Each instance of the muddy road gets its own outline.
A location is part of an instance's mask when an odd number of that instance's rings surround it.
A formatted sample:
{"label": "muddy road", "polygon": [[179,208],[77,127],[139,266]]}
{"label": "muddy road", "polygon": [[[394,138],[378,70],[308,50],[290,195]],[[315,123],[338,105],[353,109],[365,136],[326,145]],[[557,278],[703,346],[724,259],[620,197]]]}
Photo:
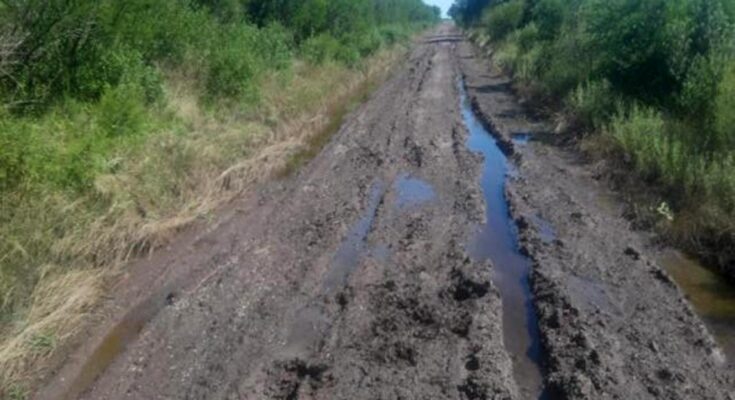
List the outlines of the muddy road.
{"label": "muddy road", "polygon": [[668,275],[653,261],[658,253],[647,234],[631,231],[614,198],[575,155],[538,139],[550,135],[548,124],[531,118],[514,97],[507,79],[493,71],[456,29],[444,24],[420,40],[393,77],[350,115],[325,149],[295,177],[260,187],[231,206],[214,224],[185,238],[138,266],[125,284],[129,306],[107,320],[37,397],[41,399],[612,399],[732,399],[735,386],[723,353]]}

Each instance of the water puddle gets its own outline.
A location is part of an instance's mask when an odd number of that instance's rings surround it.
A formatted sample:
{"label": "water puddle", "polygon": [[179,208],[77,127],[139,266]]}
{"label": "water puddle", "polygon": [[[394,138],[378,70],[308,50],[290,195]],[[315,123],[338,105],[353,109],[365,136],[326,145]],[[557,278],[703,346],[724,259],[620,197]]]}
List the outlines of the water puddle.
{"label": "water puddle", "polygon": [[436,193],[431,185],[420,179],[414,178],[402,173],[394,183],[394,187],[396,194],[396,208],[403,209],[430,201],[436,197]]}
{"label": "water puddle", "polygon": [[728,365],[735,366],[735,287],[715,272],[703,266],[696,261],[677,251],[670,251],[663,255],[660,261],[663,266],[684,292],[698,314],[715,337],[720,347],[724,350]]}
{"label": "water puddle", "polygon": [[[340,245],[331,261],[330,268],[322,284],[322,294],[326,296],[332,296],[345,286],[350,276],[358,266],[363,255],[367,254],[374,257],[389,257],[390,253],[387,247],[377,246],[371,249],[367,248],[366,238],[370,231],[384,192],[384,184],[376,183],[371,187],[367,206],[358,220],[350,229]],[[331,327],[322,305],[318,301],[304,306],[299,309],[290,325],[284,355],[290,357],[305,357],[311,352],[317,351],[326,333]]]}
{"label": "water puddle", "polygon": [[172,298],[169,290],[165,289],[140,304],[127,313],[121,321],[114,326],[110,330],[95,349],[91,356],[86,360],[80,371],[76,376],[66,392],[58,398],[66,400],[76,399],[93,384],[102,372],[124,351],[128,344],[136,339],[146,324],[164,307],[168,304]]}
{"label": "water puddle", "polygon": [[516,145],[524,145],[528,144],[531,139],[531,134],[529,133],[513,133],[511,137],[512,142]]}
{"label": "water puddle", "polygon": [[360,257],[366,246],[365,240],[371,228],[377,212],[378,207],[384,192],[383,184],[377,183],[372,186],[370,192],[367,207],[360,218],[350,230],[338,249],[332,261],[330,269],[325,279],[323,286],[323,290],[327,295],[344,286],[344,285],[351,274],[358,265]]}
{"label": "water puddle", "polygon": [[486,222],[468,247],[471,257],[477,261],[490,260],[495,267],[493,280],[502,295],[503,312],[504,344],[513,358],[515,378],[524,399],[544,399],[541,369],[541,348],[538,324],[532,301],[529,278],[532,262],[519,253],[516,228],[510,216],[504,189],[507,174],[511,171],[510,164],[493,137],[473,112],[468,99],[464,85],[460,83],[461,109],[463,119],[470,134],[467,144],[469,149],[484,156],[483,172],[481,182],[486,204]]}

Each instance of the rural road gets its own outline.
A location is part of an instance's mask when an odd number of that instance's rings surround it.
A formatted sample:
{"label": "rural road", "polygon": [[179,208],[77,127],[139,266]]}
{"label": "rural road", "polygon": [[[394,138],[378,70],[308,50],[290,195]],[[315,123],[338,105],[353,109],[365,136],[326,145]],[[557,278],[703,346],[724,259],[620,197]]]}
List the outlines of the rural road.
{"label": "rural road", "polygon": [[208,228],[143,262],[139,276],[129,278],[128,301],[139,306],[89,340],[37,397],[41,399],[539,399],[734,399],[735,383],[724,356],[679,289],[655,262],[657,250],[648,234],[632,231],[612,193],[574,153],[549,143],[549,125],[526,112],[513,95],[508,79],[494,70],[452,25],[442,25],[416,43],[407,60],[371,98],[352,113],[322,152],[293,178],[265,185],[237,202]]}

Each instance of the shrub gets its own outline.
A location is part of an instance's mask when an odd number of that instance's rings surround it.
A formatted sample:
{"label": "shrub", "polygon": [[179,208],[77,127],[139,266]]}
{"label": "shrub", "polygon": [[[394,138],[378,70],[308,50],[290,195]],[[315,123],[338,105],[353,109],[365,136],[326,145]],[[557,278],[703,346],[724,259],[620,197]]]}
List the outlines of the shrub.
{"label": "shrub", "polygon": [[531,50],[535,47],[541,36],[540,30],[537,24],[533,22],[513,32],[510,36],[509,40],[514,41],[518,46],[520,51],[527,52]]}
{"label": "shrub", "polygon": [[679,144],[673,141],[669,141],[664,131],[665,124],[662,115],[651,108],[635,105],[629,111],[621,110],[612,119],[607,129],[620,144],[625,151],[632,156],[632,161],[636,169],[648,180],[655,180],[663,176],[666,168],[671,172],[668,161],[679,160],[678,155],[680,153]]}
{"label": "shrub", "polygon": [[609,82],[605,80],[599,81],[589,81],[578,86],[575,90],[571,92],[566,101],[567,112],[572,115],[572,119],[578,123],[580,128],[592,131],[602,129],[620,107],[621,100],[613,91]]}
{"label": "shrub", "polygon": [[724,150],[730,152],[735,151],[735,63],[731,62],[728,66],[718,87],[714,102],[715,131],[718,138],[717,142],[722,144]]}
{"label": "shrub", "polygon": [[498,6],[488,9],[483,17],[483,21],[492,40],[500,41],[518,27],[523,18],[524,4],[522,0],[512,0],[508,2],[499,4]]}
{"label": "shrub", "polygon": [[231,99],[239,98],[244,100],[251,101],[258,97],[253,81],[261,66],[255,56],[255,47],[250,40],[257,39],[255,29],[251,27],[239,25],[229,25],[223,29],[221,35],[214,44],[208,59],[208,69],[206,81],[207,98],[211,101],[219,97]]}
{"label": "shrub", "polygon": [[534,23],[538,26],[538,37],[542,40],[549,40],[555,38],[559,33],[563,25],[568,7],[563,0],[539,0],[532,9],[533,19]]}
{"label": "shrub", "polygon": [[26,157],[28,150],[28,136],[18,130],[11,122],[10,117],[0,107],[0,195],[15,188],[22,182],[25,175],[26,163]]}
{"label": "shrub", "polygon": [[409,39],[409,31],[404,27],[400,25],[396,24],[390,24],[379,28],[380,34],[386,44],[390,46],[394,44]]}
{"label": "shrub", "polygon": [[263,61],[266,67],[281,70],[290,66],[292,61],[294,44],[293,36],[286,27],[278,23],[272,23],[257,32],[257,39],[254,44],[258,55]]}
{"label": "shrub", "polygon": [[121,137],[137,135],[141,133],[145,125],[147,116],[145,106],[146,97],[143,88],[136,82],[127,82],[113,87],[109,87],[102,97],[97,107],[100,125],[107,136],[114,137]]}
{"label": "shrub", "polygon": [[330,35],[326,34],[322,34],[310,38],[302,44],[300,51],[301,51],[301,56],[313,63],[318,64],[335,59],[336,55],[340,50],[341,45],[337,39]]}

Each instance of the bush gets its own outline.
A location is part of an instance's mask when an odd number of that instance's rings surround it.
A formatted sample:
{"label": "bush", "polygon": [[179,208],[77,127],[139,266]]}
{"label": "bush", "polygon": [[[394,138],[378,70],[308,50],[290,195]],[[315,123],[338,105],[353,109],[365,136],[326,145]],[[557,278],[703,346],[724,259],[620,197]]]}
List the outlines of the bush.
{"label": "bush", "polygon": [[513,41],[517,44],[520,51],[524,53],[530,51],[535,47],[541,36],[540,28],[533,22],[513,32],[510,36],[509,40]]}
{"label": "bush", "polygon": [[103,95],[97,107],[100,125],[106,135],[110,137],[123,137],[141,134],[146,123],[146,110],[145,105],[146,97],[143,89],[137,82],[127,82],[117,86],[109,88]]}
{"label": "bush", "polygon": [[512,0],[506,3],[502,3],[496,7],[488,9],[483,17],[483,21],[492,40],[501,41],[509,34],[519,26],[523,18],[524,4],[523,0]]}
{"label": "bush", "polygon": [[536,3],[532,10],[533,18],[534,23],[538,26],[538,37],[542,40],[551,40],[558,36],[564,23],[566,14],[568,7],[563,0],[541,0]]}
{"label": "bush", "polygon": [[208,69],[206,81],[207,97],[210,101],[220,97],[231,99],[239,98],[247,101],[251,101],[257,98],[257,92],[253,80],[262,67],[256,57],[255,47],[252,39],[257,39],[255,29],[251,27],[239,25],[230,25],[225,27],[221,35],[213,45],[208,60]]}
{"label": "bush", "polygon": [[287,69],[291,64],[293,54],[294,42],[293,35],[282,25],[278,23],[272,23],[257,32],[257,39],[254,44],[258,55],[263,61],[266,68],[272,68],[278,70]]}
{"label": "bush", "polygon": [[682,143],[665,132],[665,123],[661,113],[647,107],[635,105],[629,110],[619,110],[617,115],[613,117],[607,129],[620,144],[624,151],[631,156],[634,167],[643,178],[651,182],[659,181],[669,185],[681,182],[686,178],[689,166],[689,157]]}
{"label": "bush", "polygon": [[607,124],[610,119],[620,107],[621,100],[613,91],[609,82],[605,80],[601,81],[592,81],[579,85],[568,97],[566,101],[567,111],[581,128],[589,131],[600,130]]}
{"label": "bush", "polygon": [[399,42],[405,41],[410,37],[408,28],[407,30],[404,26],[393,24],[379,27],[380,35],[385,43],[390,46]]}
{"label": "bush", "polygon": [[10,117],[0,107],[0,195],[16,188],[23,180],[25,176],[26,162],[26,157],[28,149],[28,136],[17,130],[17,127],[10,123]]}
{"label": "bush", "polygon": [[337,54],[340,50],[341,44],[337,39],[330,35],[326,34],[322,34],[310,38],[302,44],[300,51],[303,58],[315,64],[319,64],[330,60],[334,60]]}
{"label": "bush", "polygon": [[715,127],[714,127],[717,137],[716,142],[721,144],[724,151],[731,152],[735,150],[735,63],[731,63],[727,68],[720,83],[719,83],[714,101]]}

